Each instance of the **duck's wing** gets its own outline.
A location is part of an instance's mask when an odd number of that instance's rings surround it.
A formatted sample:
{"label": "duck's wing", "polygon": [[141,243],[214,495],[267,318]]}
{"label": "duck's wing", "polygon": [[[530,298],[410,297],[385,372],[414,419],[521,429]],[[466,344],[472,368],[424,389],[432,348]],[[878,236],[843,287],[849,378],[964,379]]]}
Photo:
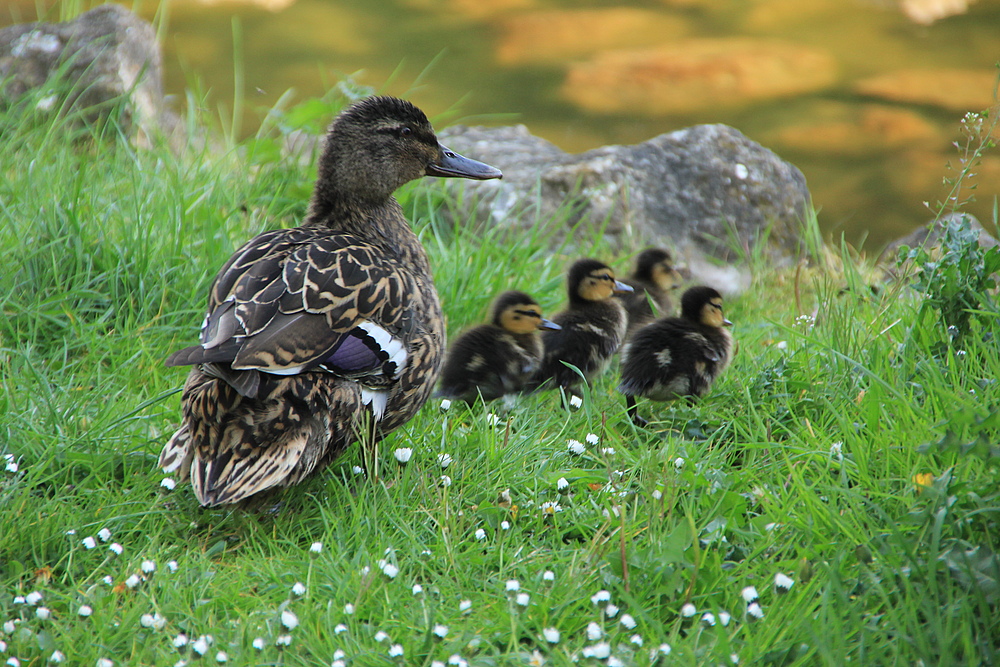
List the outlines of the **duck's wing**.
{"label": "duck's wing", "polygon": [[258,383],[240,372],[261,372],[289,376],[309,370],[324,370],[341,376],[356,378],[373,387],[385,385],[400,374],[408,358],[403,336],[414,325],[404,297],[414,289],[413,278],[385,259],[383,251],[353,236],[308,229],[294,229],[263,233],[238,250],[220,272],[212,288],[209,306],[198,344],[170,355],[166,365],[215,364],[215,374],[245,395],[255,396]]}

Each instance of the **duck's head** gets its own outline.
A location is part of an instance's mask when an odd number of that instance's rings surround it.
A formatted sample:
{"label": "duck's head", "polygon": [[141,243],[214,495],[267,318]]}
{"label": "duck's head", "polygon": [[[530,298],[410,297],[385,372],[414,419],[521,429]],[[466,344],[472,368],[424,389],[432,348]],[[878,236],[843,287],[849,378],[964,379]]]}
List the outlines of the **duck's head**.
{"label": "duck's head", "polygon": [[596,259],[582,259],[575,262],[569,269],[567,282],[568,294],[571,303],[601,301],[609,298],[615,293],[633,292],[632,287],[616,279],[613,269]]}
{"label": "duck's head", "polygon": [[644,282],[654,284],[660,289],[665,291],[678,288],[682,281],[682,275],[674,268],[672,258],[669,252],[661,248],[648,248],[640,253],[636,258],[634,277]]}
{"label": "duck's head", "polygon": [[403,184],[424,176],[458,177],[480,180],[502,178],[502,173],[489,165],[463,157],[440,144],[429,121],[422,111],[408,101],[386,96],[376,96],[359,101],[341,112],[329,127],[319,162],[314,204],[322,203],[327,199],[371,203],[383,203]]}
{"label": "duck's head", "polygon": [[713,288],[706,286],[698,286],[687,289],[681,299],[681,314],[685,319],[708,326],[715,327],[731,326],[732,322],[725,318],[723,310],[723,299],[720,293]]}
{"label": "duck's head", "polygon": [[540,329],[559,330],[560,326],[544,318],[539,304],[531,297],[523,292],[515,291],[509,291],[501,294],[494,300],[492,308],[492,321],[494,325],[514,334],[528,334]]}

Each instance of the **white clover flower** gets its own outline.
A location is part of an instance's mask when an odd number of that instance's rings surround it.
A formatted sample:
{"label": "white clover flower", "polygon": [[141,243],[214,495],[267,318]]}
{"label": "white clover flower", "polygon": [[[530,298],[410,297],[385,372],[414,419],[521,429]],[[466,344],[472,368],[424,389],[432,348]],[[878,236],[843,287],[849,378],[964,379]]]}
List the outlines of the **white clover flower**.
{"label": "white clover flower", "polygon": [[702,615],[701,620],[702,625],[706,627],[712,627],[716,624],[716,620],[714,614],[707,612]]}
{"label": "white clover flower", "polygon": [[338,635],[347,632],[349,628],[345,624],[341,623],[334,627],[334,633]]}
{"label": "white clover flower", "polygon": [[384,575],[393,580],[399,573],[399,568],[391,563],[387,563],[381,568]]}
{"label": "white clover flower", "polygon": [[567,440],[567,447],[570,452],[571,453],[579,456],[584,454],[587,448],[580,442],[573,439]]}
{"label": "white clover flower", "polygon": [[680,611],[682,618],[688,618],[693,617],[697,612],[695,605],[691,603],[687,603],[682,606]]}
{"label": "white clover flower", "polygon": [[560,477],[556,483],[556,487],[558,491],[562,492],[568,490],[570,484],[565,477]]}
{"label": "white clover flower", "polygon": [[383,631],[377,631],[373,638],[377,642],[382,643],[388,640],[389,638],[388,634]]}
{"label": "white clover flower", "polygon": [[171,560],[166,563],[167,568],[171,573],[175,573],[178,569],[178,564],[176,560]]}
{"label": "white clover flower", "polygon": [[404,650],[401,644],[394,644],[389,647],[388,652],[389,657],[394,658],[401,658],[404,654]]}
{"label": "white clover flower", "polygon": [[292,642],[292,634],[282,634],[277,637],[275,641],[275,645],[280,648],[284,648],[290,646]]}
{"label": "white clover flower", "polygon": [[515,579],[511,579],[506,581],[505,585],[505,589],[507,593],[515,592],[519,591],[520,587],[519,581]]}
{"label": "white clover flower", "polygon": [[556,628],[551,627],[549,628],[544,628],[542,632],[544,637],[545,641],[552,644],[556,644],[560,642],[561,636],[560,631]]}
{"label": "white clover flower", "polygon": [[519,606],[526,607],[530,604],[530,594],[521,592],[517,595],[515,601]]}
{"label": "white clover flower", "polygon": [[306,586],[300,582],[295,582],[291,588],[291,595],[295,597],[301,597],[305,595],[307,591]]}
{"label": "white clover flower", "polygon": [[98,531],[97,536],[101,542],[107,542],[111,538],[112,534],[110,530],[105,527]]}
{"label": "white clover flower", "polygon": [[280,619],[282,625],[289,630],[293,630],[299,625],[299,621],[296,615],[290,610],[287,609],[281,612]]}
{"label": "white clover flower", "polygon": [[172,642],[174,647],[178,649],[182,649],[188,645],[190,641],[188,635],[181,633],[176,635]]}
{"label": "white clover flower", "polygon": [[487,536],[485,530],[482,528],[480,528],[475,531],[475,539],[480,541],[485,540]]}
{"label": "white clover flower", "polygon": [[447,635],[449,630],[448,626],[441,624],[436,624],[433,629],[433,634],[440,639],[444,639]]}
{"label": "white clover flower", "polygon": [[464,614],[467,614],[471,612],[472,604],[470,600],[466,599],[460,601],[459,606],[459,611]]}
{"label": "white clover flower", "polygon": [[502,520],[500,524],[500,528],[505,531],[510,529],[510,525],[509,521],[506,520]]}
{"label": "white clover flower", "polygon": [[409,462],[412,456],[412,448],[398,448],[394,451],[394,455],[397,461],[402,465],[403,465]]}
{"label": "white clover flower", "polygon": [[441,475],[439,482],[442,487],[448,487],[452,485],[452,480],[450,476],[446,475]]}
{"label": "white clover flower", "polygon": [[582,649],[581,654],[585,657],[595,658],[601,660],[608,658],[610,655],[610,644],[603,642],[594,645],[585,647]]}
{"label": "white clover flower", "polygon": [[444,469],[450,466],[453,461],[452,457],[446,453],[440,453],[437,457],[437,461],[440,467]]}
{"label": "white clover flower", "polygon": [[48,620],[51,616],[51,611],[47,607],[41,606],[36,609],[35,613],[36,617],[40,620]]}
{"label": "white clover flower", "polygon": [[762,607],[756,601],[749,604],[746,611],[748,617],[752,620],[759,620],[764,617],[764,613]]}
{"label": "white clover flower", "polygon": [[84,548],[89,550],[96,547],[96,540],[93,536],[89,536],[82,539],[82,544]]}
{"label": "white clover flower", "polygon": [[635,620],[631,615],[626,613],[621,617],[620,621],[621,625],[627,629],[632,630],[637,626],[637,622]]}
{"label": "white clover flower", "polygon": [[141,571],[146,574],[151,574],[155,572],[156,568],[156,563],[152,560],[147,559],[142,561],[141,566]]}
{"label": "white clover flower", "polygon": [[742,589],[741,594],[744,601],[748,604],[752,603],[758,600],[758,594],[757,589],[753,586],[749,586]]}
{"label": "white clover flower", "polygon": [[54,663],[60,663],[64,662],[66,658],[65,654],[58,650],[55,650],[49,657],[48,661]]}
{"label": "white clover flower", "polygon": [[353,604],[349,603],[348,603],[344,605],[343,613],[349,615],[353,615],[355,611],[355,608]]}
{"label": "white clover flower", "polygon": [[266,642],[264,638],[260,637],[256,637],[252,642],[252,647],[259,651],[263,651],[266,646]]}
{"label": "white clover flower", "polygon": [[88,617],[92,615],[93,611],[92,607],[88,605],[81,605],[78,609],[77,614],[82,617]]}
{"label": "white clover flower", "polygon": [[569,404],[572,409],[578,409],[582,407],[582,398],[578,396],[574,395],[569,398]]}
{"label": "white clover flower", "polygon": [[130,589],[135,589],[141,582],[140,576],[133,574],[128,577],[124,583]]}
{"label": "white clover flower", "polygon": [[418,596],[423,594],[423,588],[421,584],[417,583],[412,586],[412,592],[414,596]]}
{"label": "white clover flower", "polygon": [[173,491],[176,487],[176,481],[172,478],[166,477],[161,480],[160,485],[163,488],[168,491]]}
{"label": "white clover flower", "polygon": [[791,578],[781,572],[775,574],[774,583],[775,591],[779,594],[783,594],[789,592],[794,583],[794,582]]}
{"label": "white clover flower", "polygon": [[449,399],[442,399],[440,406],[440,411],[444,412],[448,411],[452,405],[452,401]]}
{"label": "white clover flower", "polygon": [[228,661],[228,656],[226,652],[222,651],[218,651],[215,657],[217,663],[224,663]]}
{"label": "white clover flower", "polygon": [[612,618],[616,616],[619,611],[619,607],[611,603],[610,603],[605,607],[604,612],[607,618]]}
{"label": "white clover flower", "polygon": [[604,632],[602,628],[598,623],[594,622],[590,622],[587,627],[586,632],[587,636],[590,641],[596,641],[600,639],[604,636]]}
{"label": "white clover flower", "polygon": [[317,555],[321,553],[323,549],[323,543],[318,541],[317,542],[313,542],[309,548],[309,552],[312,554]]}
{"label": "white clover flower", "polygon": [[123,546],[116,542],[109,545],[109,550],[116,555],[121,555],[123,552]]}
{"label": "white clover flower", "polygon": [[609,602],[611,598],[610,592],[606,590],[601,590],[596,593],[592,595],[590,599],[593,604],[598,605],[603,603],[605,604]]}

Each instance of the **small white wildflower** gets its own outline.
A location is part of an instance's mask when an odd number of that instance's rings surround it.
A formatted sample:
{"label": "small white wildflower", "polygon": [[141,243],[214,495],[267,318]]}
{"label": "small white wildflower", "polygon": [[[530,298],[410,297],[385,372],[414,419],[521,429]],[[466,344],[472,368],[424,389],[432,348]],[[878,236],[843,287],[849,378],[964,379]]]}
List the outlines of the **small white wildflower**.
{"label": "small white wildflower", "polygon": [[106,585],[111,586],[113,585],[114,581],[111,575],[106,575],[106,576],[102,578],[102,582]]}
{"label": "small white wildflower", "polygon": [[323,548],[323,543],[318,541],[312,543],[309,548],[310,554],[318,555],[322,552]]}
{"label": "small white wildflower", "polygon": [[662,491],[658,489],[655,489],[652,493],[651,495],[654,500],[661,500],[663,496]]}
{"label": "small white wildflower", "polygon": [[64,662],[66,658],[65,654],[58,650],[55,650],[49,657],[48,661],[54,663],[60,663]]}
{"label": "small white wildflower", "polygon": [[468,663],[460,654],[454,654],[448,658],[448,664],[457,667],[467,667]]}
{"label": "small white wildflower", "polygon": [[568,490],[570,484],[566,478],[560,477],[556,483],[556,487],[558,491],[562,492]]}
{"label": "small white wildflower", "polygon": [[480,528],[475,531],[475,539],[480,541],[485,540],[487,536],[485,530],[482,528]]}
{"label": "small white wildflower", "polygon": [[580,442],[573,439],[567,440],[567,448],[571,453],[579,456],[584,454],[586,450],[585,446]]}
{"label": "small white wildflower", "polygon": [[280,648],[282,648],[290,646],[292,642],[292,634],[283,634],[278,636],[275,640],[275,645]]}
{"label": "small white wildflower", "polygon": [[109,659],[105,658],[99,658],[96,662],[96,667],[113,667],[114,665],[113,661]]}
{"label": "small white wildflower", "polygon": [[502,423],[502,419],[497,415],[493,413],[489,413],[486,417],[487,425],[495,427]]}
{"label": "small white wildflower", "polygon": [[779,594],[783,594],[789,592],[794,583],[794,582],[791,578],[781,572],[775,574],[774,583],[775,591]]}
{"label": "small white wildflower", "polygon": [[367,577],[370,573],[371,569],[368,565],[361,567],[360,574],[362,578]]}
{"label": "small white wildflower", "polygon": [[687,603],[682,606],[680,611],[682,618],[690,618],[694,616],[697,612],[695,605],[691,603]]}
{"label": "small white wildflower", "polygon": [[609,657],[611,649],[609,643],[602,642],[592,646],[584,647],[580,653],[585,657],[590,657],[602,660]]}
{"label": "small white wildflower", "polygon": [[561,636],[560,632],[557,628],[551,627],[549,628],[544,628],[542,632],[544,638],[547,642],[552,644],[556,644],[560,642]]}
{"label": "small white wildflower", "polygon": [[414,596],[418,596],[423,594],[423,589],[422,585],[418,583],[419,584],[414,584],[412,587],[412,592]]}
{"label": "small white wildflower", "polygon": [[555,578],[554,572],[550,570],[543,571],[542,577],[543,581],[550,582],[554,582]]}
{"label": "small white wildflower", "polygon": [[345,652],[341,649],[336,649],[333,654],[333,660],[344,660],[346,656]]}
{"label": "small white wildflower", "polygon": [[156,563],[152,560],[147,559],[142,561],[141,566],[141,571],[146,574],[151,574],[155,572],[156,568]]}
{"label": "small white wildflower", "polygon": [[601,450],[601,454],[607,456],[613,456],[616,454],[616,450],[614,448],[608,447],[606,448],[602,448]]}
{"label": "small white wildflower", "polygon": [[720,611],[718,615],[719,622],[725,627],[730,623],[731,616],[728,612],[724,611]]}
{"label": "small white wildflower", "polygon": [[176,481],[172,478],[166,477],[161,480],[160,485],[163,488],[168,491],[173,491],[176,487]]}
{"label": "small white wildflower", "polygon": [[175,648],[180,649],[186,647],[189,643],[189,638],[185,633],[181,633],[176,635],[172,642]]}
{"label": "small white wildflower", "polygon": [[399,573],[399,568],[391,563],[387,563],[381,568],[384,575],[393,580]]}
{"label": "small white wildflower", "polygon": [[377,631],[373,638],[377,642],[382,643],[388,640],[389,638],[388,634],[383,631]]}
{"label": "small white wildflower", "polygon": [[140,620],[140,625],[145,628],[152,628],[154,623],[154,619],[152,614],[145,614],[141,615]]}
{"label": "small white wildflower", "polygon": [[619,611],[619,607],[610,603],[605,607],[604,612],[607,618],[612,618],[616,616]]}
{"label": "small white wildflower", "polygon": [[47,607],[41,606],[36,609],[35,613],[36,617],[40,620],[48,620],[51,616],[51,611]]}
{"label": "small white wildflower", "polygon": [[739,664],[739,658],[738,654],[734,653],[729,656],[730,660],[734,665]]}
{"label": "small white wildflower", "polygon": [[5,621],[2,627],[4,633],[9,635],[13,633],[16,629],[16,625],[14,620]]}
{"label": "small white wildflower", "polygon": [[702,615],[701,620],[702,625],[706,627],[713,627],[716,623],[715,615],[710,612],[707,612]]}
{"label": "small white wildflower", "polygon": [[126,579],[125,584],[129,589],[135,589],[141,582],[140,576],[133,574]]}
{"label": "small white wildflower", "polygon": [[116,542],[109,545],[109,551],[113,552],[116,555],[121,555],[123,552],[123,546],[119,543]]}
{"label": "small white wildflower", "polygon": [[500,524],[500,528],[505,531],[510,529],[510,525],[509,521],[505,520],[503,520]]}
{"label": "small white wildflower", "polygon": [[299,621],[296,615],[292,611],[285,609],[287,610],[282,611],[280,616],[281,624],[289,630],[293,630],[299,625]]}
{"label": "small white wildflower", "polygon": [[669,644],[664,643],[660,645],[657,649],[657,653],[663,656],[667,656],[671,654],[672,650]]}
{"label": "small white wildflower", "polygon": [[556,502],[552,501],[546,501],[541,504],[540,508],[543,516],[551,516],[557,513],[562,511],[562,507]]}
{"label": "small white wildflower", "polygon": [[444,639],[447,635],[449,630],[448,626],[441,624],[436,624],[433,629],[433,634],[440,639]]}
{"label": "small white wildflower", "polygon": [[412,448],[398,448],[394,451],[394,455],[397,461],[402,465],[404,465],[409,462],[412,456]]}
{"label": "small white wildflower", "polygon": [[586,632],[587,636],[590,641],[596,641],[602,638],[604,634],[603,630],[599,624],[595,622],[590,622],[587,627]]}
{"label": "small white wildflower", "polygon": [[349,615],[353,615],[355,611],[355,608],[353,604],[349,603],[348,603],[344,605],[343,613]]}
{"label": "small white wildflower", "polygon": [[209,644],[206,638],[200,637],[192,643],[191,646],[192,651],[199,656],[204,656],[208,652],[209,648]]}
{"label": "small white wildflower", "polygon": [[602,603],[607,603],[611,600],[611,595],[609,591],[605,590],[601,590],[596,593],[592,595],[590,599],[593,604],[598,605]]}
{"label": "small white wildflower", "polygon": [[112,535],[111,531],[105,527],[98,531],[97,536],[101,542],[108,542]]}
{"label": "small white wildflower", "polygon": [[582,398],[578,396],[574,395],[570,397],[569,402],[570,407],[574,409],[578,409],[582,407]]}
{"label": "small white wildflower", "polygon": [[401,644],[392,644],[388,650],[389,657],[394,658],[401,658],[404,654],[404,650]]}
{"label": "small white wildflower", "polygon": [[520,587],[519,581],[515,579],[511,579],[506,581],[505,585],[505,589],[508,593],[515,592],[519,591]]}
{"label": "small white wildflower", "polygon": [[[8,658],[5,664],[9,667],[20,667],[20,661],[16,657]],[[98,662],[98,667],[101,667],[100,662]]]}
{"label": "small white wildflower", "polygon": [[623,470],[617,470],[617,469],[612,471],[612,476],[617,479],[619,480],[624,477],[625,471]]}
{"label": "small white wildflower", "polygon": [[585,441],[589,444],[593,446],[598,445],[600,441],[600,437],[596,434],[592,433],[588,433],[585,438]]}
{"label": "small white wildflower", "polygon": [[530,602],[530,594],[521,592],[517,595],[515,600],[516,604],[523,607],[527,607]]}
{"label": "small white wildflower", "polygon": [[446,475],[441,475],[439,482],[442,487],[448,487],[452,485],[452,480],[450,476]]}
{"label": "small white wildflower", "polygon": [[262,637],[256,637],[252,642],[252,647],[259,651],[263,651],[266,646],[266,640]]}
{"label": "small white wildflower", "polygon": [[674,465],[676,469],[681,469],[684,467],[685,463],[685,459],[681,457],[676,457],[674,460]]}
{"label": "small white wildflower", "polygon": [[349,628],[345,624],[341,623],[334,627],[334,633],[338,635],[347,632]]}
{"label": "small white wildflower", "polygon": [[38,604],[42,599],[44,595],[40,592],[36,591],[32,591],[24,597],[24,602],[29,605],[34,606]]}
{"label": "small white wildflower", "polygon": [[449,399],[442,399],[440,406],[440,411],[444,412],[448,411],[452,405],[452,401]]}
{"label": "small white wildflower", "polygon": [[306,586],[300,582],[295,582],[291,588],[291,595],[294,597],[301,597],[305,595],[307,591]]}
{"label": "small white wildflower", "polygon": [[472,604],[470,600],[466,599],[460,601],[459,606],[459,611],[464,614],[467,614],[471,612]]}
{"label": "small white wildflower", "polygon": [[6,460],[5,467],[6,471],[12,473],[17,473],[19,469],[19,465],[14,459],[13,455],[8,454],[4,456]]}
{"label": "small white wildflower", "polygon": [[89,536],[82,539],[82,544],[84,548],[89,550],[96,547],[96,540],[93,536]]}
{"label": "small white wildflower", "polygon": [[635,620],[631,615],[626,613],[621,617],[620,621],[621,625],[627,629],[632,630],[637,626],[637,622]]}
{"label": "small white wildflower", "polygon": [[835,459],[838,461],[843,461],[843,442],[838,441],[831,444],[829,452],[831,458]]}
{"label": "small white wildflower", "polygon": [[762,608],[759,603],[755,601],[748,605],[746,612],[749,617],[753,620],[759,620],[764,617],[764,613]]}
{"label": "small white wildflower", "polygon": [[216,663],[224,663],[228,661],[228,656],[226,652],[222,651],[218,651],[215,657]]}
{"label": "small white wildflower", "polygon": [[363,475],[365,471],[363,470],[365,469],[360,466],[356,465],[352,467],[352,473],[356,475]]}
{"label": "small white wildflower", "polygon": [[172,573],[175,573],[178,569],[178,564],[176,560],[168,561],[166,565],[168,570]]}
{"label": "small white wildflower", "polygon": [[77,533],[76,529],[70,529],[66,531],[65,530],[65,535],[70,536],[75,536]]}
{"label": "small white wildflower", "polygon": [[787,341],[783,340],[776,343],[775,347],[780,350],[785,350],[789,347]]}
{"label": "small white wildflower", "polygon": [[758,594],[757,589],[753,586],[749,586],[742,589],[741,594],[744,601],[748,604],[755,602],[758,598]]}
{"label": "small white wildflower", "polygon": [[437,461],[440,467],[444,469],[450,466],[453,461],[452,457],[446,453],[440,453],[437,457]]}
{"label": "small white wildflower", "polygon": [[625,667],[625,663],[621,659],[614,656],[609,656],[606,663],[608,667]]}
{"label": "small white wildflower", "polygon": [[642,647],[644,643],[642,636],[638,634],[634,634],[628,639],[631,643],[638,647]]}
{"label": "small white wildflower", "polygon": [[93,611],[92,607],[88,605],[81,605],[78,610],[77,614],[82,617],[88,617],[92,615]]}
{"label": "small white wildflower", "polygon": [[27,603],[26,602],[26,600],[24,596],[15,596],[13,599],[13,604],[18,605]]}

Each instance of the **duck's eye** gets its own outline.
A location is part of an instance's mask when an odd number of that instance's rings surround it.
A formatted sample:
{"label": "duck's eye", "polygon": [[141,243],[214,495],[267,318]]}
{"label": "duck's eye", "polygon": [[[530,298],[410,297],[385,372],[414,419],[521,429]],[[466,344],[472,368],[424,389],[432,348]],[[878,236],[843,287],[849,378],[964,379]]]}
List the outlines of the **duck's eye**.
{"label": "duck's eye", "polygon": [[407,126],[403,126],[399,131],[400,136],[407,137],[405,136],[410,136],[412,133],[412,129]]}

